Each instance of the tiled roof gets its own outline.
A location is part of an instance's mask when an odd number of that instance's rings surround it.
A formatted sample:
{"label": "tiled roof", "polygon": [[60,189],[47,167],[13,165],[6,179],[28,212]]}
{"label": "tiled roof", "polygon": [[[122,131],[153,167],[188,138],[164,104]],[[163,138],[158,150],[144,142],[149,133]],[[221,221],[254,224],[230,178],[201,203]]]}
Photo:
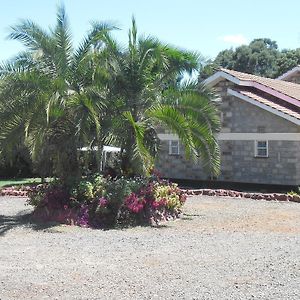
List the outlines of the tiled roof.
{"label": "tiled roof", "polygon": [[284,105],[274,101],[273,97],[263,96],[253,89],[249,90],[250,89],[244,89],[240,88],[234,91],[236,91],[237,92],[252,99],[279,111],[283,113],[298,119],[300,120],[300,113],[298,109],[294,110],[284,106]]}
{"label": "tiled roof", "polygon": [[275,79],[266,78],[250,74],[240,72],[221,68],[220,71],[221,71],[230,75],[236,78],[241,81],[248,81],[257,83],[285,95],[299,101],[299,108],[300,106],[300,84],[293,83],[281,80]]}

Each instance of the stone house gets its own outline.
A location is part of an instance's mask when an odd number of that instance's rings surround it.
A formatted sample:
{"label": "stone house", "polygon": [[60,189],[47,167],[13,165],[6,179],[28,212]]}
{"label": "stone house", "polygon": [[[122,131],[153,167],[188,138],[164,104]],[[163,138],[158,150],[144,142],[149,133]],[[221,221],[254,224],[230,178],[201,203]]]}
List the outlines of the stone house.
{"label": "stone house", "polygon": [[[219,142],[221,153],[221,172],[218,181],[245,183],[252,183],[299,186],[300,183],[300,65],[276,79],[270,79],[225,69],[221,69],[206,80],[205,84],[216,90],[220,96],[220,107],[222,128],[217,137]],[[158,169],[164,177],[176,179],[209,180],[209,174],[202,168],[201,163],[196,164],[185,159],[183,149],[175,135],[164,133],[159,135],[161,142],[161,151],[157,164]]]}

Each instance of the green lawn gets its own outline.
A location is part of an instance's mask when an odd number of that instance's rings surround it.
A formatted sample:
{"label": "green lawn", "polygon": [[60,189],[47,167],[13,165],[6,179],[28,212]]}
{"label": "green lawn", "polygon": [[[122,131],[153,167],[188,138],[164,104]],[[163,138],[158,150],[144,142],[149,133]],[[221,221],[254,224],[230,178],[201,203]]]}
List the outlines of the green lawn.
{"label": "green lawn", "polygon": [[17,185],[24,185],[37,183],[41,183],[41,178],[20,178],[16,179],[10,178],[12,179],[0,179],[0,188]]}

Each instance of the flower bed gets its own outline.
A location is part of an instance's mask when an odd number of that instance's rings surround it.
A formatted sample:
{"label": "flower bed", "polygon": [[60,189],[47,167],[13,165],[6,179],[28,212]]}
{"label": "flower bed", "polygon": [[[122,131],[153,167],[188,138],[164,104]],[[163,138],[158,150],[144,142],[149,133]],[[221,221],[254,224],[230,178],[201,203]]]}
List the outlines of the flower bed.
{"label": "flower bed", "polygon": [[29,198],[28,203],[35,207],[33,217],[41,221],[54,221],[62,223],[79,225],[83,227],[102,228],[111,227],[117,225],[123,226],[140,225],[156,225],[163,221],[178,218],[180,215],[182,206],[186,200],[186,195],[177,185],[164,181],[140,178],[130,179],[121,178],[114,180],[109,180],[99,176],[95,176],[91,178],[83,180],[71,190],[66,190],[61,184],[57,183],[40,186],[29,192]]}

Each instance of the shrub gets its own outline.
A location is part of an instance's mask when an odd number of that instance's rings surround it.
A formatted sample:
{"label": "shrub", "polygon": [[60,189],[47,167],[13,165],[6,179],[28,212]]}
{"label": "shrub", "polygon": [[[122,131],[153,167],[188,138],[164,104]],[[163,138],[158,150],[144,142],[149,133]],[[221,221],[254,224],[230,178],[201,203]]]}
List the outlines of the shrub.
{"label": "shrub", "polygon": [[300,187],[298,187],[296,191],[294,190],[293,190],[287,193],[289,194],[287,195],[296,196],[300,195]]}
{"label": "shrub", "polygon": [[93,200],[94,196],[93,185],[91,182],[87,181],[81,181],[78,186],[76,190],[76,194],[75,194],[77,198],[80,202],[90,202]]}
{"label": "shrub", "polygon": [[70,193],[60,184],[56,182],[50,184],[38,185],[36,188],[29,192],[29,197],[28,204],[32,205],[36,207],[44,207],[46,206],[51,209],[59,209],[63,207],[67,206],[71,203],[70,200]]}
{"label": "shrub", "polygon": [[99,175],[88,178],[85,178],[68,192],[65,187],[58,183],[40,187],[30,194],[29,204],[34,205],[37,210],[45,208],[56,216],[55,211],[59,210],[64,211],[66,216],[75,216],[74,220],[65,223],[74,223],[84,227],[103,228],[118,225],[124,226],[131,225],[156,224],[160,221],[178,217],[186,198],[185,194],[174,184],[154,178],[137,178],[129,179],[125,178],[113,179],[106,179]]}

